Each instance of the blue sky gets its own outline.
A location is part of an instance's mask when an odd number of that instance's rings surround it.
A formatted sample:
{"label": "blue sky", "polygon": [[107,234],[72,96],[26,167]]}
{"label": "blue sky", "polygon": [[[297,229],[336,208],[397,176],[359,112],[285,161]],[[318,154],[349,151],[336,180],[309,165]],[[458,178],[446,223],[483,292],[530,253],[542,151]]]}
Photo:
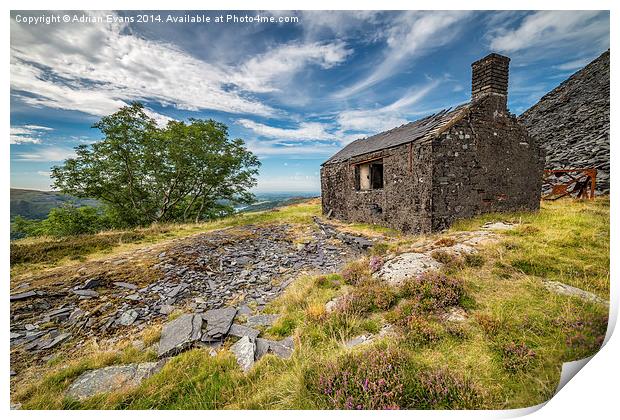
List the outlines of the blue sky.
{"label": "blue sky", "polygon": [[[157,12],[162,18],[201,15],[212,17],[210,23],[138,23],[137,12],[84,12],[94,23],[23,24],[24,17],[56,14],[60,13],[11,12],[11,187],[50,190],[49,168],[72,155],[73,147],[101,139],[99,131],[90,127],[95,121],[134,100],[142,101],[161,125],[169,119],[212,118],[228,124],[231,136],[242,138],[262,162],[257,191],[319,192],[319,165],[346,143],[470,100],[470,63],[493,51],[511,56],[509,109],[518,115],[566,78],[609,48],[609,13],[605,11],[471,12],[464,11],[352,12]],[[215,17],[229,14],[280,18],[295,17],[298,22],[234,23],[214,23]],[[121,18],[133,18],[133,22],[118,22]]]}

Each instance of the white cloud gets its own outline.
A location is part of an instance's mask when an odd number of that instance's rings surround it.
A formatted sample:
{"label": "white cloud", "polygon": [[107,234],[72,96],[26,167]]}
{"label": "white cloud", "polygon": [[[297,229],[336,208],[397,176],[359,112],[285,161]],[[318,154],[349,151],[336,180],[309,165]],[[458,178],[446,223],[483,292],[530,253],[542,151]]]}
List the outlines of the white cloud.
{"label": "white cloud", "polygon": [[278,86],[286,83],[289,78],[308,65],[313,64],[325,69],[330,68],[343,62],[350,53],[343,43],[339,42],[333,43],[316,43],[305,44],[295,43],[277,47],[264,54],[252,58],[242,65],[230,78],[231,82],[247,90],[254,92],[270,92],[280,90]]}
{"label": "white cloud", "polygon": [[283,143],[279,141],[264,141],[251,140],[246,142],[247,148],[259,157],[274,156],[295,156],[301,159],[307,158],[328,157],[334,154],[341,148],[341,144],[337,142],[329,143],[313,143],[295,144]]}
{"label": "white cloud", "polygon": [[595,11],[539,11],[525,17],[518,27],[514,29],[505,27],[493,28],[490,44],[490,49],[507,53],[525,50],[534,51],[540,54],[540,47],[556,50],[571,43],[573,47],[579,44],[589,48],[602,49],[609,45],[609,27],[600,18],[607,12]]}
{"label": "white cloud", "polygon": [[581,59],[574,60],[558,65],[554,66],[556,69],[564,71],[571,71],[580,69],[584,67],[592,61],[592,58],[583,58]]}
{"label": "white cloud", "polygon": [[251,130],[258,135],[269,138],[285,140],[324,140],[333,139],[334,135],[326,131],[326,125],[321,123],[313,122],[302,122],[298,128],[290,129],[270,126],[252,121],[248,119],[239,119],[237,123]]}
{"label": "white cloud", "polygon": [[10,129],[10,144],[23,144],[28,143],[37,144],[41,143],[41,136],[46,132],[53,130],[52,128],[48,127],[41,126],[35,125],[23,125],[21,126],[12,126]]}
{"label": "white cloud", "polygon": [[392,26],[388,28],[386,40],[387,46],[385,55],[371,73],[353,85],[339,91],[334,96],[338,98],[345,98],[361,91],[381,81],[394,75],[402,65],[406,64],[415,57],[424,55],[453,40],[459,32],[456,24],[465,19],[469,16],[469,12],[459,11],[448,11],[426,12],[415,11],[403,13],[396,18]]}
{"label": "white cloud", "polygon": [[[382,107],[374,109],[367,109],[349,110],[341,112],[337,118],[341,132],[354,131],[369,134],[373,134],[402,125],[408,121],[407,116],[419,114],[419,112],[412,112],[410,108],[421,100],[440,84],[442,80],[433,80],[420,87],[413,88],[399,99],[392,103]],[[364,136],[359,134],[353,134],[350,139],[358,138]]]}
{"label": "white cloud", "polygon": [[75,157],[75,152],[73,149],[61,147],[42,147],[34,152],[16,153],[12,159],[12,160],[19,161],[42,162],[61,162],[68,158]]}
{"label": "white cloud", "polygon": [[[350,53],[342,43],[287,44],[255,57],[235,67],[218,64],[211,64],[196,58],[172,44],[147,40],[134,35],[125,24],[118,23],[54,25],[23,25],[11,20],[11,87],[18,98],[29,105],[81,111],[98,116],[112,113],[128,102],[136,100],[147,100],[184,110],[212,109],[225,112],[266,116],[275,114],[276,110],[252,97],[251,93],[278,90],[278,81],[288,79],[308,65],[313,64],[325,69],[338,64]],[[165,115],[159,119],[165,121]]]}

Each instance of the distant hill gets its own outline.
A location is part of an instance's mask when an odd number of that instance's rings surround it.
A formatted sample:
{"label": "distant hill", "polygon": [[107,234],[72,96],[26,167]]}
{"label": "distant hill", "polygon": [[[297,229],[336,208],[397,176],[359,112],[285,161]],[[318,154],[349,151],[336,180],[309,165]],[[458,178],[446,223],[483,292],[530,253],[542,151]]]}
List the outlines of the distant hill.
{"label": "distant hill", "polygon": [[596,185],[599,192],[609,194],[610,145],[610,54],[609,50],[563,82],[556,88],[542,97],[540,101],[522,114],[519,119],[526,127],[529,133],[538,140],[547,152],[546,168],[551,169],[574,168],[596,168],[598,172]]}
{"label": "distant hill", "polygon": [[[91,199],[77,199],[71,196],[57,192],[51,191],[43,191],[11,188],[10,209],[11,220],[18,215],[29,219],[33,219],[37,220],[46,218],[50,210],[63,204],[72,201],[79,205],[86,205],[95,206],[100,205],[98,201]],[[307,198],[317,196],[319,193],[307,193],[291,192],[289,193],[257,193],[255,203],[236,207],[236,212],[243,212],[267,210],[278,207],[297,203]]]}
{"label": "distant hill", "polygon": [[52,208],[58,207],[71,201],[79,205],[86,205],[95,206],[100,205],[98,201],[90,199],[80,199],[58,192],[10,188],[10,212],[11,220],[18,215],[28,219],[33,219],[37,220],[46,218]]}

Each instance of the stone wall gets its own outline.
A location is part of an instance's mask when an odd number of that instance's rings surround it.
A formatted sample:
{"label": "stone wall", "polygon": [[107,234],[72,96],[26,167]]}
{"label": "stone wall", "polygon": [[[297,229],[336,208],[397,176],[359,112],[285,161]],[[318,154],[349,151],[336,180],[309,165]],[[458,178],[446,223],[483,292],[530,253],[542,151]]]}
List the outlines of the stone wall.
{"label": "stone wall", "polygon": [[539,209],[542,173],[544,162],[544,153],[527,133],[524,127],[517,122],[516,118],[505,110],[505,98],[500,95],[489,95],[474,103],[465,117],[443,133],[433,141],[433,211],[432,230],[447,228],[455,220],[489,212],[496,212],[522,210],[535,210]]}
{"label": "stone wall", "polygon": [[528,131],[547,151],[546,168],[551,169],[597,167],[597,193],[609,193],[610,143],[610,55],[608,50],[598,58],[547,94],[535,105],[522,114],[519,119],[526,127]]}
{"label": "stone wall", "polygon": [[[321,170],[322,205],[324,214],[343,220],[378,224],[408,232],[428,232],[431,228],[431,183],[432,169],[430,144],[420,145],[405,144],[394,148],[358,156],[346,162],[325,165]],[[384,188],[379,190],[356,191],[354,164],[377,158],[383,158]]]}

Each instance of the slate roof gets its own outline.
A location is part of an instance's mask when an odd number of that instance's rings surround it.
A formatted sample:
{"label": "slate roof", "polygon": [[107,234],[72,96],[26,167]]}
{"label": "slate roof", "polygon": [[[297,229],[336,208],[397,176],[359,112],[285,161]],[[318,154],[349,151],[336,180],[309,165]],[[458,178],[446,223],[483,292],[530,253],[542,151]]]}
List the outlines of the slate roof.
{"label": "slate roof", "polygon": [[448,108],[434,114],[421,119],[366,138],[356,140],[346,146],[325,162],[322,165],[338,163],[357,156],[389,148],[415,141],[419,141],[430,138],[439,132],[455,118],[460,118],[464,111],[470,107],[470,102],[453,108]]}

